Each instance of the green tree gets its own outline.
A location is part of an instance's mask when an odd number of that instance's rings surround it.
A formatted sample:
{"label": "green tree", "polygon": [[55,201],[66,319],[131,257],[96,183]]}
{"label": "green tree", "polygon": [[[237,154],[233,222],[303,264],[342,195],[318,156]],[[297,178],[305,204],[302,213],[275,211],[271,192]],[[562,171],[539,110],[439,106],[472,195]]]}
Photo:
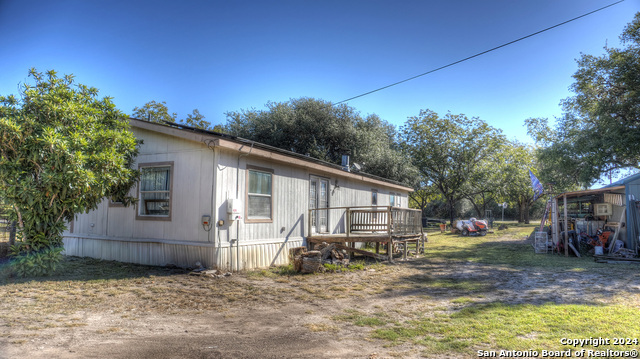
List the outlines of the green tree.
{"label": "green tree", "polygon": [[18,221],[18,240],[12,249],[20,274],[45,274],[57,262],[62,245],[62,234],[68,221],[72,220],[75,214],[94,209],[106,197],[113,197],[128,204],[135,200],[127,194],[138,177],[138,172],[131,169],[137,154],[137,140],[129,130],[127,117],[118,110],[108,97],[98,99],[98,89],[74,83],[73,75],[58,77],[54,70],[43,74],[31,68],[30,75],[36,82],[32,85],[26,84],[21,87],[19,96],[0,96],[0,137],[2,141],[0,148],[0,196],[10,205],[13,217]]}
{"label": "green tree", "polygon": [[221,124],[218,124],[213,127],[214,128],[209,129],[214,132],[221,133],[227,133],[226,127],[225,126]]}
{"label": "green tree", "polygon": [[180,122],[192,127],[198,128],[206,130],[212,130],[211,125],[208,121],[204,120],[205,116],[201,114],[198,109],[194,109],[191,114],[188,114],[185,120]]}
{"label": "green tree", "polygon": [[217,125],[214,129],[208,121],[204,120],[205,116],[200,113],[198,109],[194,109],[191,114],[187,114],[187,118],[183,119],[177,120],[177,113],[173,113],[169,114],[169,111],[165,101],[159,102],[151,101],[140,107],[134,107],[131,117],[152,122],[156,122],[164,124],[165,122],[179,123],[196,128],[207,130],[211,130],[222,129]]}
{"label": "green tree", "polygon": [[531,183],[529,172],[530,169],[538,178],[537,163],[535,153],[535,149],[531,146],[514,141],[505,143],[496,154],[497,165],[496,170],[499,174],[500,180],[503,185],[499,187],[500,193],[500,201],[504,201],[517,209],[518,215],[518,222],[527,224],[531,221],[529,217],[531,207],[534,202],[534,194]]}
{"label": "green tree", "polygon": [[150,101],[141,107],[135,107],[133,110],[132,117],[139,119],[153,122],[164,123],[164,121],[172,122],[176,122],[177,114],[173,113],[169,114],[169,111],[165,101],[159,102],[154,101]]}
{"label": "green tree", "polygon": [[395,128],[375,115],[362,118],[355,109],[346,105],[335,106],[328,102],[309,98],[301,98],[279,103],[271,102],[266,105],[267,110],[244,110],[227,113],[227,122],[224,132],[340,165],[342,154],[350,154],[352,163],[356,162],[362,166],[362,171],[382,177],[406,183],[413,183],[415,173],[407,158],[397,146],[395,139],[396,135]]}
{"label": "green tree", "polygon": [[479,218],[484,218],[486,212],[491,204],[495,203],[500,192],[500,188],[503,184],[501,181],[499,170],[496,165],[496,161],[494,155],[497,151],[487,154],[488,157],[481,159],[478,164],[477,170],[468,177],[468,180],[462,188],[463,197],[468,200]]}
{"label": "green tree", "polygon": [[541,183],[547,183],[552,184],[554,192],[560,192],[580,189],[580,182],[585,185],[592,182],[592,179],[585,182],[580,180],[584,174],[588,174],[588,178],[596,178],[600,175],[599,169],[591,167],[583,168],[582,159],[578,156],[573,155],[573,145],[569,142],[563,142],[557,133],[555,128],[551,128],[548,123],[548,119],[544,118],[530,118],[525,121],[529,134],[536,142],[535,154],[538,171],[538,177]]}
{"label": "green tree", "polygon": [[496,150],[499,144],[504,138],[500,130],[494,128],[477,118],[470,119],[463,115],[455,115],[448,113],[443,117],[430,110],[422,110],[418,116],[410,117],[401,129],[401,138],[404,147],[409,154],[420,175],[420,180],[426,185],[436,187],[447,203],[450,222],[452,226],[455,218],[455,205],[466,196],[465,187],[480,169],[480,163]]}
{"label": "green tree", "polygon": [[439,199],[440,195],[436,187],[430,186],[425,183],[420,183],[415,186],[414,191],[409,193],[409,207],[412,208],[421,209],[423,217],[427,217],[427,212],[430,205],[435,201]]}
{"label": "green tree", "polygon": [[550,136],[537,136],[549,125],[537,120],[528,123],[530,131],[539,140],[546,141],[548,145],[540,151],[541,161],[547,161],[559,166],[564,176],[587,188],[600,178],[603,173],[630,167],[639,169],[640,159],[640,147],[637,142],[640,137],[640,41],[640,13],[636,13],[633,21],[626,26],[620,38],[624,47],[620,49],[605,47],[605,55],[595,56],[583,54],[578,61],[578,70],[573,76],[575,81],[571,88],[576,95],[563,101],[564,116],[559,119]]}

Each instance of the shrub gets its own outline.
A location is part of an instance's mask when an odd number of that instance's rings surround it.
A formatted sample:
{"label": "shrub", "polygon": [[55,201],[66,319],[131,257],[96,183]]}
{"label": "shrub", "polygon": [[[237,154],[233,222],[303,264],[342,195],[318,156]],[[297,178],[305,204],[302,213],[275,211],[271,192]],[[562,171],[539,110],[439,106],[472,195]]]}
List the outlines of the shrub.
{"label": "shrub", "polygon": [[17,275],[21,277],[29,277],[49,275],[55,271],[56,267],[62,258],[63,247],[51,245],[43,248],[42,250],[36,251],[20,251],[20,246],[12,246],[11,251],[12,251],[11,270]]}
{"label": "shrub", "polygon": [[9,252],[10,246],[8,242],[0,242],[0,259],[7,257],[9,254]]}

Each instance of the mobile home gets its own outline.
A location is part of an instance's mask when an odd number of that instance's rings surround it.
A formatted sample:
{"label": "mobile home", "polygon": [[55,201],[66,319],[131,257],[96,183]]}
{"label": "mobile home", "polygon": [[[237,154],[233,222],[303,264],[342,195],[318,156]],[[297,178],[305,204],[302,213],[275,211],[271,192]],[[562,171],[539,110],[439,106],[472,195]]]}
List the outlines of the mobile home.
{"label": "mobile home", "polygon": [[130,118],[131,129],[142,142],[136,165],[141,173],[140,181],[131,193],[139,199],[137,205],[128,207],[106,198],[96,210],[76,216],[64,235],[65,254],[151,265],[170,265],[193,267],[198,262],[205,267],[238,270],[287,264],[289,248],[306,245],[306,235],[320,233],[333,234],[347,232],[345,212],[313,210],[319,208],[368,207],[408,208],[408,194],[412,189],[400,183],[351,170],[348,166],[339,166],[302,155],[236,137],[175,124],[165,125]]}

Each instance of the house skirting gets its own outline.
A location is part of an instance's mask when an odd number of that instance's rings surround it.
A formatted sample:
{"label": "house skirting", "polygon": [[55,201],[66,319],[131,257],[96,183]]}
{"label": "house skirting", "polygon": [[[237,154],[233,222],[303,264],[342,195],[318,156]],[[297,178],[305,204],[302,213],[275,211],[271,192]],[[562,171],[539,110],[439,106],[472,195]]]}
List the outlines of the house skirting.
{"label": "house skirting", "polygon": [[295,247],[304,246],[304,238],[286,238],[261,241],[257,240],[240,244],[239,249],[234,245],[230,246],[226,243],[219,246],[209,242],[194,242],[170,240],[158,240],[89,236],[65,235],[64,240],[64,255],[94,258],[98,259],[157,266],[174,265],[180,267],[195,267],[195,263],[199,262],[207,268],[217,268],[223,270],[243,270],[268,267],[272,265],[287,265],[289,249]]}

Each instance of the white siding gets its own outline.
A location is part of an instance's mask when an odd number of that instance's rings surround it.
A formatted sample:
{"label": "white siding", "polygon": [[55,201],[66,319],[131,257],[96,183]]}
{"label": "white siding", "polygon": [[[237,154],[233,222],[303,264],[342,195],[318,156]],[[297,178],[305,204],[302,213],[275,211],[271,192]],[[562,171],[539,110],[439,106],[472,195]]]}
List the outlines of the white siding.
{"label": "white siding", "polygon": [[182,267],[194,267],[196,262],[200,262],[204,266],[209,267],[216,266],[213,261],[215,248],[209,244],[190,243],[186,245],[181,243],[167,243],[142,241],[120,240],[112,238],[66,236],[64,240],[65,255],[85,256],[100,259],[149,265],[159,265],[163,266],[171,264]]}
{"label": "white siding", "polygon": [[[228,269],[244,269],[287,264],[289,248],[304,245],[304,238],[307,234],[309,185],[310,175],[329,179],[329,207],[371,206],[371,190],[378,190],[378,206],[389,205],[389,192],[400,193],[397,189],[376,186],[356,179],[327,174],[320,170],[314,171],[232,150],[216,148],[214,153],[206,145],[146,130],[136,129],[136,135],[144,140],[137,163],[173,162],[172,208],[170,221],[138,220],[134,208],[110,207],[105,200],[95,211],[77,216],[72,234],[67,234],[65,242],[66,254],[146,264],[192,266],[198,261],[207,266]],[[227,199],[238,197],[243,202],[244,218],[246,211],[246,172],[247,165],[273,170],[272,213],[273,220],[268,223],[248,223],[244,220],[229,221],[227,210]],[[328,227],[331,232],[344,232],[344,211],[330,211]],[[201,225],[201,215],[211,215],[212,231],[206,232]],[[407,207],[407,193],[403,191],[401,205]],[[220,228],[215,224],[219,219],[225,222]],[[215,185],[214,202],[210,200]],[[239,254],[235,240],[239,242]],[[137,188],[131,192],[137,194]]]}

